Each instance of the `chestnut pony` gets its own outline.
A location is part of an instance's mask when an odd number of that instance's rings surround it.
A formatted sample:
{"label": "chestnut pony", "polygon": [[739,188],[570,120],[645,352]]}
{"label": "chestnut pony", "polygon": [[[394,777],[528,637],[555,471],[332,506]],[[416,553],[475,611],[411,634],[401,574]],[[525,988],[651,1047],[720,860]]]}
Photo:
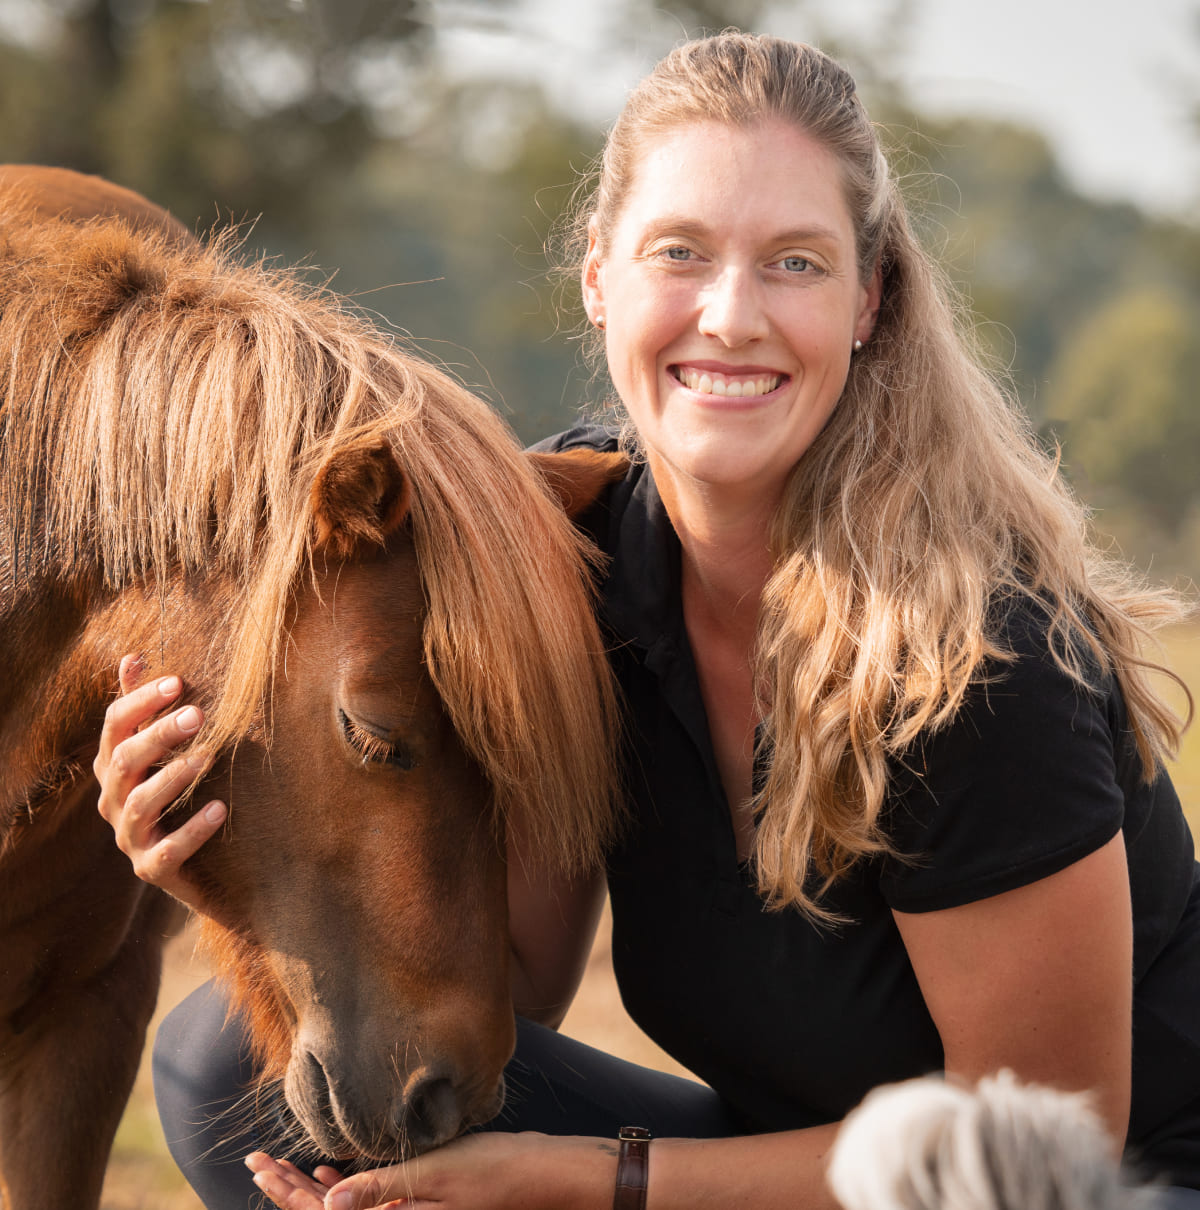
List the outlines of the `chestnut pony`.
{"label": "chestnut pony", "polygon": [[592,608],[588,554],[563,509],[585,505],[621,467],[611,458],[527,458],[491,410],[331,296],[288,272],[245,262],[229,238],[201,242],[138,195],[74,173],[0,168],[0,913],[0,1187],[7,1210],[95,1207],[113,1134],[129,1092],[157,992],[162,941],[173,925],[174,903],[137,879],[98,813],[90,767],[120,654],[139,651],[147,672],[187,671],[189,696],[207,711],[194,802],[218,795],[230,803],[229,824],[187,866],[204,902],[204,937],[248,1018],[266,1089],[279,1087],[310,1144],[329,1156],[390,1160],[439,1144],[498,1110],[514,1034],[507,980],[504,837],[510,824],[561,871],[596,862],[611,831],[614,699]]}

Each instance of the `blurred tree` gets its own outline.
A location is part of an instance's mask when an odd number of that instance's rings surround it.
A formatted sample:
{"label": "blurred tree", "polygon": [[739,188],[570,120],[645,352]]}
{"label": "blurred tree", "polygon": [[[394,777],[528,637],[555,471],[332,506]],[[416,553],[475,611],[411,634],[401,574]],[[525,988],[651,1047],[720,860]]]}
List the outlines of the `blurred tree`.
{"label": "blurred tree", "polygon": [[399,63],[410,62],[427,38],[427,27],[418,21],[415,0],[41,0],[41,36],[31,45],[0,44],[0,148],[7,160],[36,159],[109,175],[167,205],[186,220],[217,218],[216,206],[239,215],[268,210],[283,229],[301,230],[321,208],[321,184],[355,162],[371,139],[368,66],[392,55]]}
{"label": "blurred tree", "polygon": [[1069,338],[1051,370],[1047,406],[1063,441],[1068,470],[1088,496],[1143,511],[1156,528],[1173,535],[1193,505],[1200,503],[1200,479],[1196,461],[1200,448],[1200,407],[1196,406],[1195,390],[1200,378],[1200,307],[1195,300],[1160,287],[1148,287],[1116,298],[1096,310]]}
{"label": "blurred tree", "polygon": [[729,27],[748,30],[756,28],[766,8],[766,0],[658,0],[654,7],[660,13],[673,19],[686,29],[688,36],[696,36],[704,32],[716,32]]}
{"label": "blurred tree", "polygon": [[1043,135],[1011,124],[979,120],[938,121],[912,114],[897,119],[894,128],[903,134],[899,158],[908,172],[924,240],[942,255],[979,319],[980,334],[1001,369],[1008,372],[1027,410],[1048,438],[1064,438],[1068,473],[1087,502],[1102,509],[1101,524],[1136,561],[1195,577],[1200,571],[1193,519],[1200,507],[1200,427],[1188,418],[1200,415],[1194,401],[1200,321],[1200,226],[1151,217],[1130,205],[1081,197],[1066,180]]}
{"label": "blurred tree", "polygon": [[1069,185],[1044,135],[1010,123],[975,118],[937,121],[909,113],[898,117],[896,128],[904,133],[903,162],[925,242],[939,252],[978,315],[987,319],[982,333],[1000,363],[1010,368],[1026,405],[1037,419],[1043,418],[1040,386],[1058,345],[1111,292],[1128,287],[1131,278],[1175,278],[1170,259],[1149,254],[1147,246],[1155,225],[1130,204],[1089,201]]}

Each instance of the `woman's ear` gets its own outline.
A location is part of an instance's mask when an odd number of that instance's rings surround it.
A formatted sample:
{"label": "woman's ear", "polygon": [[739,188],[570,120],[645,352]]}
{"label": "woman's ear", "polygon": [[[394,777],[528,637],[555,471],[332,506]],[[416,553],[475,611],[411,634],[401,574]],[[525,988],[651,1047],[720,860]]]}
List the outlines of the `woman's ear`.
{"label": "woman's ear", "polygon": [[604,281],[603,262],[601,258],[599,236],[594,217],[588,224],[588,246],[582,269],[581,282],[583,301],[588,319],[592,324],[603,327],[606,313],[604,297]]}
{"label": "woman's ear", "polygon": [[855,339],[865,344],[869,341],[875,329],[882,296],[882,272],[878,261],[871,277],[862,291],[862,301],[855,329]]}

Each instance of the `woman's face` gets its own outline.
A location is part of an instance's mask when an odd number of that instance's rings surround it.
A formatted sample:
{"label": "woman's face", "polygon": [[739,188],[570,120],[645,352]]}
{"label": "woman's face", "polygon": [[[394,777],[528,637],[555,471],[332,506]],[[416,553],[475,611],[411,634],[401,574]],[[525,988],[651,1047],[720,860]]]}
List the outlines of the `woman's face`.
{"label": "woman's face", "polygon": [[708,490],[775,502],[790,471],[824,426],[842,393],[855,340],[868,340],[879,303],[878,275],[864,287],[858,278],[854,228],[843,197],[840,165],[831,153],[799,129],[779,119],[747,127],[705,122],[671,129],[646,145],[606,247],[594,235],[584,267],[584,295],[589,317],[604,317],[607,358],[613,382],[642,438],[656,476],[664,487],[689,481]]}

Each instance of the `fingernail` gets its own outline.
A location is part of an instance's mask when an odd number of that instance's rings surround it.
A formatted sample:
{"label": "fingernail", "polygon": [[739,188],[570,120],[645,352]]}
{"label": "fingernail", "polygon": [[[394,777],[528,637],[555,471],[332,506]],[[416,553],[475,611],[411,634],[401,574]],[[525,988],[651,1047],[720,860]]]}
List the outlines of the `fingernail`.
{"label": "fingernail", "polygon": [[220,802],[212,802],[204,810],[204,818],[209,822],[214,823],[224,818],[226,812],[224,804]]}
{"label": "fingernail", "polygon": [[172,696],[180,691],[181,685],[179,677],[175,676],[170,676],[160,680],[157,685],[158,690],[162,696]]}
{"label": "fingernail", "polygon": [[193,706],[186,706],[175,716],[175,722],[179,729],[186,734],[190,734],[198,730],[201,721],[199,711]]}
{"label": "fingernail", "polygon": [[326,1202],[326,1210],[353,1210],[355,1203],[355,1199],[353,1194],[349,1192],[338,1192],[329,1196]]}

